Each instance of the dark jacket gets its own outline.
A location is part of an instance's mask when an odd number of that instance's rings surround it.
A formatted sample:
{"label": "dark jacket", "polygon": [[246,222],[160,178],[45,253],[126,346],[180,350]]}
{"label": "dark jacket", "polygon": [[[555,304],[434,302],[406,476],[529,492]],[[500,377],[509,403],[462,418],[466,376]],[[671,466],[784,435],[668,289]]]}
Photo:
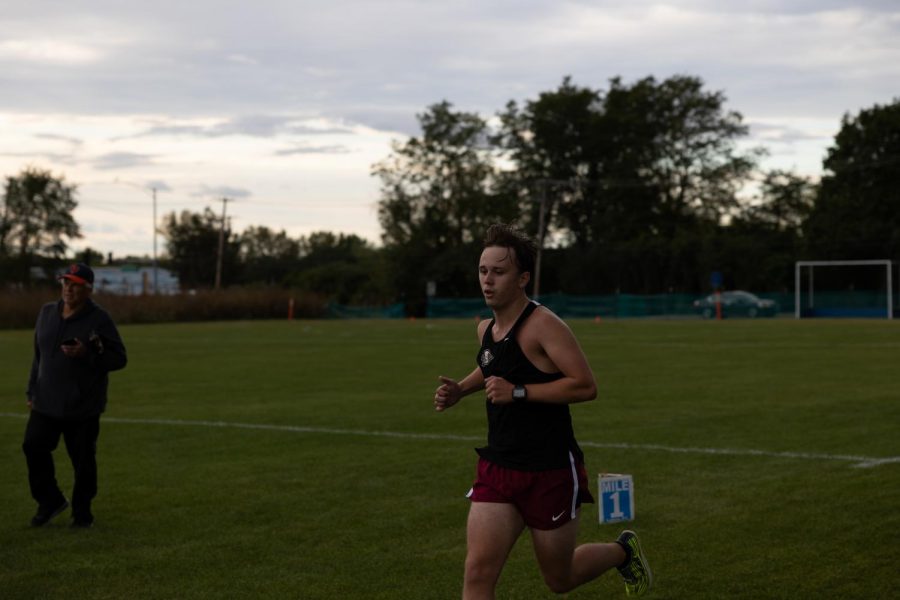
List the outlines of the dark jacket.
{"label": "dark jacket", "polygon": [[[108,313],[88,298],[85,306],[77,313],[66,319],[62,318],[62,301],[45,304],[39,313],[34,336],[34,355],[27,392],[32,402],[32,410],[55,418],[76,419],[97,415],[104,411],[107,403],[108,373],[125,367],[127,361],[126,350],[115,325]],[[62,341],[77,337],[88,349],[87,357],[75,358],[66,356],[60,348]]]}

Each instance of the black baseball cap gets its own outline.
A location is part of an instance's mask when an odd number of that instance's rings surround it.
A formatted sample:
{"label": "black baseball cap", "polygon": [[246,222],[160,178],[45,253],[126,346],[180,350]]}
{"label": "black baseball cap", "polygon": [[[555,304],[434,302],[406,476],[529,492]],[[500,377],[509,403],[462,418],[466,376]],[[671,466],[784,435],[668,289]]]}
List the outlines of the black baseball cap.
{"label": "black baseball cap", "polygon": [[69,266],[65,272],[57,277],[59,279],[66,279],[84,285],[89,288],[92,288],[94,280],[94,274],[91,268],[85,264],[81,263],[74,263]]}

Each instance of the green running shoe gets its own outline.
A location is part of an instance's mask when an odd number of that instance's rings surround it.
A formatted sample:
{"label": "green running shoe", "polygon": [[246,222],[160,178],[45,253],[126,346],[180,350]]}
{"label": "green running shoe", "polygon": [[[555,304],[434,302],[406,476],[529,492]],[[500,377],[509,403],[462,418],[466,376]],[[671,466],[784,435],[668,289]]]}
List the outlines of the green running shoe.
{"label": "green running shoe", "polygon": [[628,549],[629,559],[618,569],[625,582],[626,596],[641,596],[647,593],[652,585],[652,574],[636,534],[630,530],[624,530],[618,538],[617,542]]}

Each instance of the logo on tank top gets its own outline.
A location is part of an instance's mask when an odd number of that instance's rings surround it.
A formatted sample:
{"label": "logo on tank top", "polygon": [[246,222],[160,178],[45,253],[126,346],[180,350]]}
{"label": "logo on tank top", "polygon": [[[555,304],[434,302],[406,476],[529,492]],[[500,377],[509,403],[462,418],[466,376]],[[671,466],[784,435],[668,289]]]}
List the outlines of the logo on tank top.
{"label": "logo on tank top", "polygon": [[480,357],[480,363],[482,367],[487,367],[490,363],[496,357],[491,353],[489,349],[484,349]]}

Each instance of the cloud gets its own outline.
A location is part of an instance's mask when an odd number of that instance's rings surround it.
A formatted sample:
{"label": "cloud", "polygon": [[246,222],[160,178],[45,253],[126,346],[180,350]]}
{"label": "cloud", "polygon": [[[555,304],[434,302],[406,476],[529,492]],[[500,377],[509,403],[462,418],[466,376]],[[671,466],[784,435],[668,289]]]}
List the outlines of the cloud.
{"label": "cloud", "polygon": [[[751,0],[738,3],[715,0],[517,0],[424,2],[413,0],[259,0],[254,3],[208,0],[111,3],[107,0],[5,2],[0,20],[0,151],[64,166],[73,181],[109,180],[113,174],[142,183],[152,176],[176,189],[164,198],[171,205],[194,196],[258,197],[298,203],[296,228],[309,226],[312,198],[334,198],[366,206],[355,229],[377,233],[377,214],[371,207],[380,192],[368,166],[390,154],[390,139],[422,134],[416,116],[445,99],[457,109],[490,118],[512,100],[522,104],[556,88],[568,73],[577,85],[602,90],[615,75],[627,83],[652,75],[659,81],[680,74],[701,77],[707,90],[724,92],[728,109],[740,112],[751,125],[749,143],[769,145],[773,155],[794,152],[805,173],[821,172],[821,158],[843,115],[895,98],[900,77],[900,7],[895,0]],[[238,204],[246,222],[289,226],[284,215],[266,217],[262,200]],[[118,211],[122,189],[98,189]],[[2,172],[14,172],[24,161],[16,157],[0,160]],[[343,209],[333,219],[342,228],[349,218]],[[322,216],[316,227],[331,223]]]}
{"label": "cloud", "polygon": [[146,187],[150,189],[155,189],[160,192],[169,192],[173,190],[165,181],[161,180],[148,180],[146,183]]}
{"label": "cloud", "polygon": [[259,64],[257,60],[242,54],[231,54],[226,57],[227,60],[238,64],[251,66],[255,66]]}
{"label": "cloud", "polygon": [[46,161],[52,165],[60,164],[68,166],[75,166],[81,162],[73,155],[61,153],[47,152],[2,152],[0,156],[18,159],[41,159]]}
{"label": "cloud", "polygon": [[139,183],[126,179],[116,177],[113,181],[113,183],[124,185],[139,189],[149,194],[154,190],[161,192],[168,192],[173,190],[165,181],[158,179],[153,179],[147,180],[143,183]]}
{"label": "cloud", "polygon": [[158,124],[132,135],[114,138],[113,141],[147,137],[182,137],[214,138],[230,136],[243,136],[265,138],[271,138],[284,135],[301,136],[313,135],[350,134],[354,133],[353,128],[339,121],[327,122],[322,119],[303,118],[292,116],[266,115],[249,115],[236,117],[213,124],[180,124],[176,121]]}
{"label": "cloud", "polygon": [[[376,107],[367,107],[363,108],[349,107],[341,109],[344,117],[350,120],[364,125],[376,131],[398,133],[413,136],[422,133],[416,115],[420,113],[424,113],[427,107],[426,105],[418,106],[408,105],[406,106]],[[333,109],[334,113],[338,113],[338,109]]]}
{"label": "cloud", "polygon": [[750,137],[765,143],[773,143],[792,144],[796,142],[809,141],[820,141],[832,139],[833,134],[824,132],[812,132],[799,129],[791,126],[761,123],[755,122],[746,123],[750,129]]}
{"label": "cloud", "polygon": [[49,133],[37,133],[33,136],[38,139],[53,141],[61,141],[72,145],[73,146],[80,146],[83,144],[83,140],[75,137]]}
{"label": "cloud", "polygon": [[305,154],[345,154],[352,151],[345,146],[341,145],[307,146],[309,145],[298,145],[292,148],[283,149],[275,151],[273,155],[280,156],[285,156]]}
{"label": "cloud", "polygon": [[113,221],[108,220],[100,223],[89,223],[82,226],[81,228],[84,233],[91,234],[95,233],[104,234],[116,234],[124,232],[123,228]]}
{"label": "cloud", "polygon": [[[861,98],[890,101],[891,83],[900,77],[895,40],[900,34],[896,0],[779,0],[749,0],[739,4],[708,0],[638,0],[626,3],[603,0],[499,0],[485,4],[460,0],[432,3],[404,0],[346,1],[313,5],[310,1],[262,0],[254,6],[197,0],[187,9],[172,1],[148,5],[126,3],[111,17],[100,0],[56,5],[48,12],[46,2],[35,0],[10,9],[13,25],[0,24],[0,39],[29,40],[17,30],[103,55],[102,65],[85,63],[74,78],[66,68],[26,69],[11,63],[0,70],[0,108],[53,110],[61,100],[74,112],[169,115],[200,119],[233,114],[295,114],[335,118],[385,131],[415,132],[415,113],[443,99],[487,115],[501,109],[509,100],[525,100],[556,85],[567,72],[583,85],[598,86],[617,74],[628,80],[648,75],[696,74],[743,102],[736,108],[746,113],[784,103],[784,98],[770,99],[772,89],[814,95],[818,114],[838,114],[860,106]],[[292,123],[283,117],[251,117],[216,123],[163,122],[143,133],[148,136],[309,135],[322,131],[289,131]],[[70,21],[77,23],[78,38],[65,28]],[[788,86],[799,72],[804,79],[792,90]],[[51,50],[48,56],[67,56],[65,51]]]}
{"label": "cloud", "polygon": [[[745,0],[739,3],[716,0],[677,0],[666,4],[700,12],[769,14],[773,13],[792,14],[804,14],[843,9],[850,5],[856,8],[877,12],[895,12],[897,8],[896,0],[856,0],[851,3],[845,0]],[[597,2],[596,0],[573,0],[571,4],[580,4],[599,8],[603,10],[609,10],[621,5],[620,2],[610,0]],[[640,11],[646,10],[660,5],[659,0],[632,0],[628,5]]]}
{"label": "cloud", "polygon": [[96,168],[105,170],[122,169],[155,165],[155,156],[147,154],[128,152],[113,152],[99,156],[91,161]]}
{"label": "cloud", "polygon": [[230,199],[247,198],[253,195],[249,190],[225,185],[211,186],[203,184],[199,186],[195,191],[190,194],[192,197],[199,198],[213,197],[218,198],[226,197]]}
{"label": "cloud", "polygon": [[102,54],[96,49],[84,44],[50,39],[13,39],[0,42],[0,59],[30,62],[32,63],[85,64],[98,61]]}
{"label": "cloud", "polygon": [[35,148],[28,151],[18,152],[0,152],[0,157],[5,157],[28,160],[33,159],[40,159],[54,165],[76,166],[84,162],[76,153],[83,145],[83,140],[79,138],[51,133],[35,133],[30,136],[35,139],[52,142],[63,142],[70,145],[71,152],[59,152],[39,149],[44,145],[36,146],[32,144],[22,145],[26,147]]}

